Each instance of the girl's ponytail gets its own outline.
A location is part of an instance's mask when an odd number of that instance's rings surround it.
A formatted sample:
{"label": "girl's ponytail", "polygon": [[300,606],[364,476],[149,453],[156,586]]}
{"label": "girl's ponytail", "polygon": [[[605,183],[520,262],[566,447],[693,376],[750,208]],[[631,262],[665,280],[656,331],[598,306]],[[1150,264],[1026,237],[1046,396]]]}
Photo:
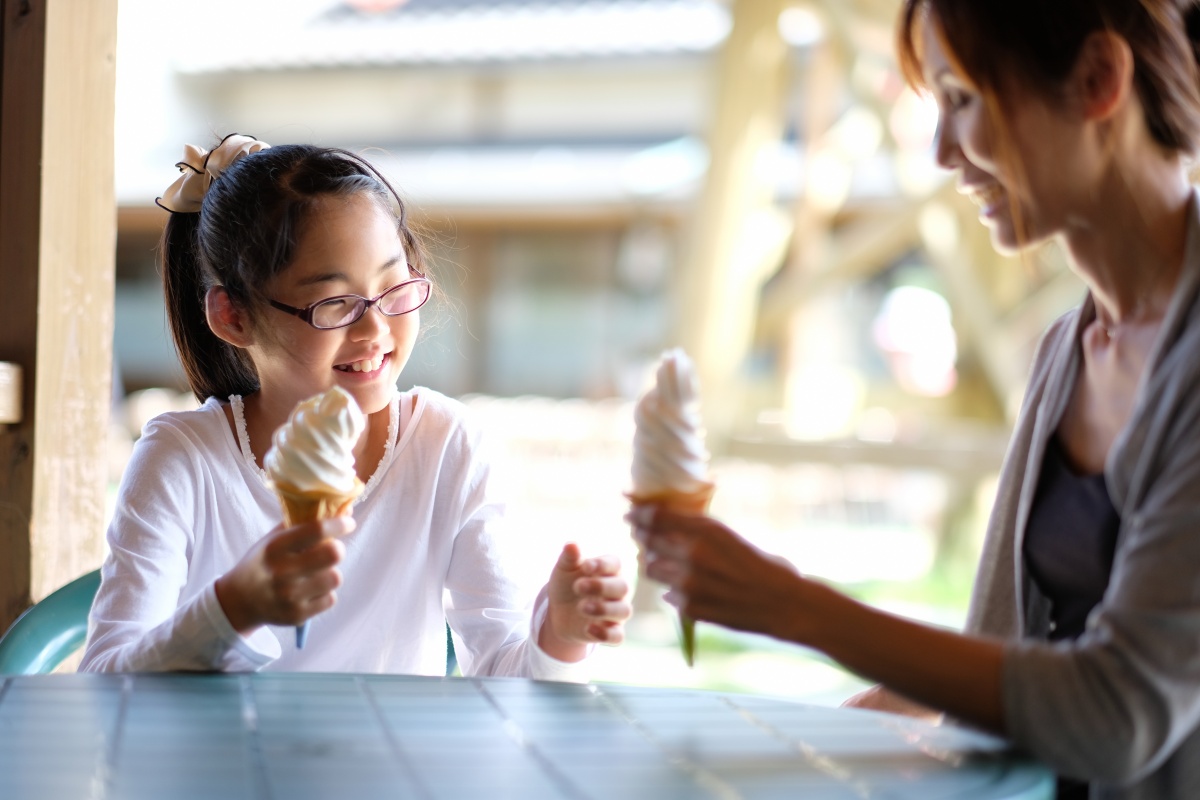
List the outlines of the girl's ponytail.
{"label": "girl's ponytail", "polygon": [[160,247],[160,264],[169,323],[172,335],[186,378],[193,393],[201,401],[213,396],[224,399],[233,394],[246,395],[258,389],[258,380],[254,369],[245,353],[220,339],[210,330],[205,313],[205,295],[213,282],[205,276],[200,260],[196,240],[200,215],[196,213],[171,213],[164,229]]}

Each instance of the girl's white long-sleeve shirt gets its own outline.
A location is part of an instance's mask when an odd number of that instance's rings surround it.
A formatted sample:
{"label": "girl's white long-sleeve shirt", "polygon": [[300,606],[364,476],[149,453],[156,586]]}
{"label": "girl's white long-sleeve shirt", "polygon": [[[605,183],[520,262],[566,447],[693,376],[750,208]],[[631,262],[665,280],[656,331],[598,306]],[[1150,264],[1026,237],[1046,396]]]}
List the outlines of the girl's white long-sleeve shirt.
{"label": "girl's white long-sleeve shirt", "polygon": [[[515,533],[508,529],[480,432],[467,420],[463,405],[427,388],[394,397],[389,448],[352,511],[358,527],[344,539],[343,581],[334,607],[312,619],[306,648],[297,650],[292,627],[264,626],[245,638],[233,630],[216,598],[214,582],[281,521],[280,502],[242,440],[232,432],[222,402],[211,398],[197,410],[163,414],[148,423],[127,467],[108,534],[109,554],[102,568],[102,583],[92,608],[82,671],[247,670],[257,669],[444,675],[446,660],[445,624],[449,622],[462,674],[520,676],[554,680],[584,680],[583,665],[560,662],[539,649],[530,633],[539,629],[547,607],[544,590],[534,605],[523,583]],[[398,423],[400,407],[411,408],[411,419]]]}

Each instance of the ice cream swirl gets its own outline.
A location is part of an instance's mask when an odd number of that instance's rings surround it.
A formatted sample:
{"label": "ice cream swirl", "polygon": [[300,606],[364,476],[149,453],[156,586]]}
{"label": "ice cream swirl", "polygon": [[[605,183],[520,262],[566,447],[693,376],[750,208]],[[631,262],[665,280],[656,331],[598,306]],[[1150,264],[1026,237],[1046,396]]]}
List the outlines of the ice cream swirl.
{"label": "ice cream swirl", "polygon": [[352,449],[365,429],[366,419],[353,397],[343,389],[336,387],[299,403],[293,411],[288,421],[275,432],[271,447],[264,460],[264,468],[273,482],[303,492],[349,493],[354,491],[357,479]]}
{"label": "ice cream swirl", "polygon": [[656,375],[656,386],[641,397],[634,410],[635,430],[632,469],[632,494],[638,497],[653,496],[664,492],[693,493],[709,487],[709,454],[704,444],[705,436],[700,412],[698,383],[692,363],[681,349],[677,348],[664,353]]}

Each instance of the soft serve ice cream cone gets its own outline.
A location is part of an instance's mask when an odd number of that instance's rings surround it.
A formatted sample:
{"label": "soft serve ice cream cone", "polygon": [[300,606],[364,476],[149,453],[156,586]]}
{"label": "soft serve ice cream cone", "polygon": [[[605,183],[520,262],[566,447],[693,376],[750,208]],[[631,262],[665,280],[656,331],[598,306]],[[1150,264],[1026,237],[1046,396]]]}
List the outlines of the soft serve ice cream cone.
{"label": "soft serve ice cream cone", "polygon": [[[291,526],[347,514],[364,487],[356,472],[352,449],[365,429],[365,417],[353,397],[343,389],[336,387],[299,403],[286,423],[275,432],[271,447],[265,457],[264,466],[282,506],[285,525]],[[307,623],[297,627],[297,647],[303,647],[307,631]]]}
{"label": "soft serve ice cream cone", "polygon": [[[642,396],[635,408],[635,428],[630,499],[635,504],[657,504],[682,512],[698,514],[707,511],[715,486],[709,475],[709,459],[699,407],[698,383],[692,363],[680,348],[665,352],[657,371],[655,387]],[[694,621],[680,613],[682,647],[686,662],[691,666],[694,660]]]}

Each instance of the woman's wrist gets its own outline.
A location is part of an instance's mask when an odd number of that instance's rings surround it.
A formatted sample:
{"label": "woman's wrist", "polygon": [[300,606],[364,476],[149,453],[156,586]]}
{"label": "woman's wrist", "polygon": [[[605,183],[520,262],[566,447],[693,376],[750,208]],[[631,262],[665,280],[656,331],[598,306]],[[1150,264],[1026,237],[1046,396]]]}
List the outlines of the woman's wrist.
{"label": "woman's wrist", "polygon": [[767,632],[774,637],[824,652],[829,645],[828,631],[837,627],[839,619],[844,615],[847,598],[819,581],[796,575],[794,585],[789,587],[787,603],[780,606],[783,613],[778,615],[778,630]]}

